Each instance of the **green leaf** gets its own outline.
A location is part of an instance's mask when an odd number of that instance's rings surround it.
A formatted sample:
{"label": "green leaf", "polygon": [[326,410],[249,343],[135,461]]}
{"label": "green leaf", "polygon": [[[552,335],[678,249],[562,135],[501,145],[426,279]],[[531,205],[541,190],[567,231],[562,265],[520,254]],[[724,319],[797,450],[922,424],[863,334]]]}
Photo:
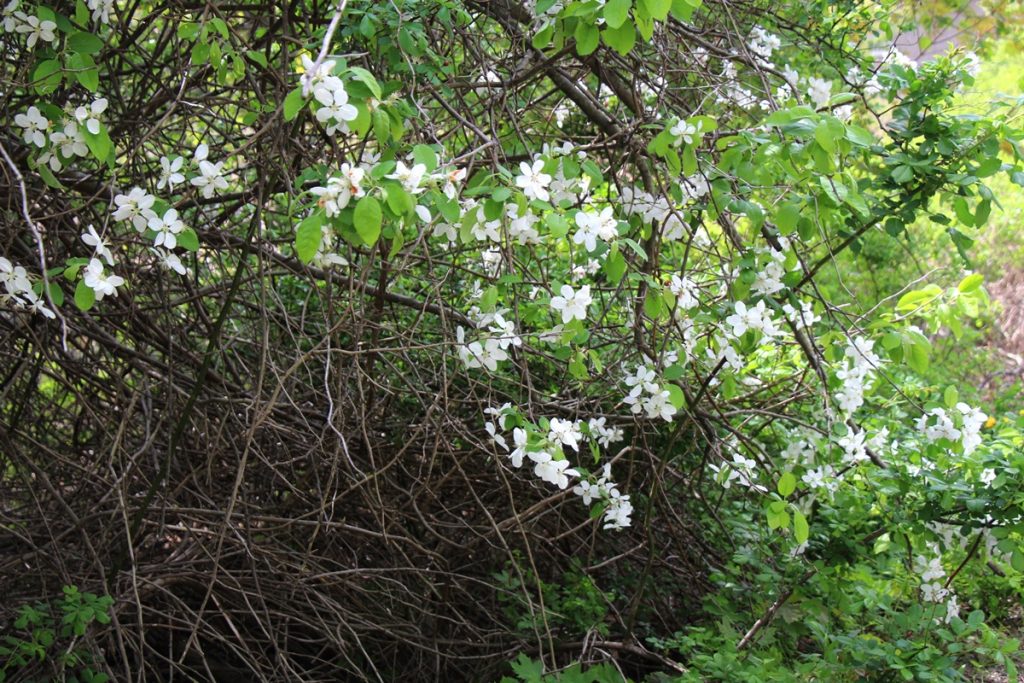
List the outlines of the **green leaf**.
{"label": "green leaf", "polygon": [[246,57],[265,69],[268,65],[267,57],[261,52],[254,50],[247,50],[245,53]]}
{"label": "green leaf", "polygon": [[618,284],[621,280],[626,270],[627,265],[624,257],[618,250],[617,244],[613,246],[605,260],[603,267],[606,276],[611,284]]}
{"label": "green leaf", "polygon": [[984,280],[984,276],[979,273],[974,273],[964,278],[957,286],[958,292],[966,294],[978,290],[981,286]]}
{"label": "green leaf", "polygon": [[56,189],[64,189],[64,187],[52,172],[48,166],[44,164],[39,164],[35,169],[47,186]]}
{"label": "green leaf", "polygon": [[935,285],[928,285],[922,289],[910,291],[902,296],[896,304],[897,311],[904,313],[918,310],[926,306],[934,301],[942,295],[942,289]]}
{"label": "green leaf", "polygon": [[486,312],[493,311],[497,303],[499,293],[497,287],[492,285],[487,288],[481,296],[480,301],[480,309]]}
{"label": "green leaf", "polygon": [[576,50],[579,55],[584,56],[591,54],[597,49],[600,37],[599,29],[596,26],[582,18],[577,25],[574,35],[576,42]]}
{"label": "green leaf", "polygon": [[322,211],[316,211],[301,221],[296,230],[295,245],[296,252],[301,262],[309,264],[319,249],[322,239],[322,228],[326,217]]}
{"label": "green leaf", "polygon": [[640,0],[641,4],[646,10],[649,15],[655,20],[660,21],[665,21],[673,5],[672,0]]}
{"label": "green leaf", "polygon": [[892,179],[898,183],[903,184],[910,182],[913,178],[914,175],[913,170],[910,166],[904,165],[899,165],[892,172]]}
{"label": "green leaf", "polygon": [[830,120],[826,118],[816,126],[814,133],[815,139],[821,147],[831,154],[835,152],[836,148],[834,131],[829,124]]}
{"label": "green leaf", "polygon": [[646,314],[652,319],[657,319],[664,312],[666,307],[660,291],[654,288],[649,288],[646,294],[643,307]]}
{"label": "green leaf", "polygon": [[378,201],[370,196],[365,196],[357,203],[354,213],[354,225],[357,232],[364,242],[371,246],[375,244],[380,235],[382,220],[382,210]]}
{"label": "green leaf", "polygon": [[416,201],[399,183],[388,183],[386,187],[386,201],[388,206],[395,215],[399,216],[412,215],[415,210]]}
{"label": "green leaf", "polygon": [[800,209],[799,204],[791,201],[780,206],[776,212],[774,220],[777,228],[782,235],[789,235],[796,229],[800,216]]}
{"label": "green leaf", "polygon": [[295,118],[307,100],[303,97],[301,85],[288,93],[283,103],[283,112],[285,121],[290,121]]}
{"label": "green leaf", "polygon": [[671,404],[678,410],[682,410],[686,403],[685,395],[682,389],[678,386],[674,384],[668,384],[666,390],[669,392]]}
{"label": "green leaf", "polygon": [[603,11],[603,16],[608,27],[612,29],[616,29],[623,25],[629,17],[629,12],[632,7],[632,0],[608,0]]}
{"label": "green leaf", "polygon": [[991,210],[991,200],[985,199],[978,203],[975,215],[974,225],[977,227],[982,227],[988,220]]}
{"label": "green leaf", "polygon": [[876,143],[876,139],[870,132],[865,129],[855,125],[846,125],[846,139],[857,146],[868,147]]}
{"label": "green leaf", "polygon": [[1024,552],[1020,547],[1014,549],[1011,555],[1010,563],[1013,569],[1019,572],[1024,572]]}
{"label": "green leaf", "polygon": [[555,30],[555,23],[550,23],[545,26],[532,37],[531,44],[536,50],[542,50],[549,46]]}
{"label": "green leaf", "polygon": [[432,172],[438,167],[438,161],[436,153],[431,147],[421,144],[413,146],[412,154],[415,162],[426,166],[427,172]]}
{"label": "green leaf", "polygon": [[85,32],[77,32],[70,35],[67,41],[67,46],[71,51],[83,54],[96,54],[102,50],[104,43],[101,39],[93,34]]}
{"label": "green leaf", "polygon": [[954,408],[959,398],[958,390],[954,386],[950,385],[945,390],[943,399],[946,406],[950,409]]}
{"label": "green leaf", "polygon": [[87,145],[95,158],[102,162],[107,162],[113,152],[113,144],[109,137],[108,133],[105,126],[101,126],[99,134],[94,134],[83,127],[80,129]]}
{"label": "green leaf", "polygon": [[666,368],[662,376],[667,380],[676,380],[680,378],[684,375],[684,369],[682,365],[675,364]]}
{"label": "green leaf", "polygon": [[35,70],[32,79],[36,92],[40,94],[48,94],[54,91],[61,83],[62,77],[61,64],[56,60],[45,60],[38,65]]}
{"label": "green leaf", "polygon": [[177,244],[188,251],[195,252],[199,249],[199,241],[196,232],[191,228],[187,228],[177,235]]}
{"label": "green leaf", "polygon": [[787,497],[794,492],[797,483],[795,475],[791,472],[787,471],[780,477],[777,485],[777,489],[780,495],[784,497]]}
{"label": "green leaf", "polygon": [[634,47],[636,40],[636,32],[634,27],[631,23],[627,22],[616,28],[610,28],[602,32],[602,38],[606,44],[620,54],[625,55],[629,53]]}
{"label": "green leaf", "polygon": [[793,513],[794,531],[795,540],[799,543],[804,543],[809,537],[809,526],[806,517],[798,510],[794,509]]}
{"label": "green leaf", "polygon": [[911,339],[909,334],[904,340],[904,356],[907,363],[913,370],[919,374],[926,374],[930,363],[929,355],[930,351],[930,346],[926,341],[923,343],[917,340]]}
{"label": "green leaf", "polygon": [[563,237],[568,233],[569,226],[565,218],[560,215],[552,213],[547,216],[546,222],[552,237],[559,238]]}
{"label": "green leaf", "polygon": [[95,294],[94,290],[87,286],[83,279],[77,283],[74,295],[74,300],[77,307],[82,311],[87,311],[92,308],[95,302]]}
{"label": "green leaf", "polygon": [[87,54],[73,53],[68,58],[68,67],[73,73],[76,79],[80,84],[91,92],[96,92],[99,87],[99,72],[92,57]]}
{"label": "green leaf", "polygon": [[599,185],[604,182],[603,175],[599,167],[593,160],[588,158],[582,163],[581,168],[591,179],[594,185]]}
{"label": "green leaf", "polygon": [[374,75],[364,68],[353,66],[348,69],[358,81],[364,83],[376,99],[380,100],[382,97],[382,91],[380,86]]}

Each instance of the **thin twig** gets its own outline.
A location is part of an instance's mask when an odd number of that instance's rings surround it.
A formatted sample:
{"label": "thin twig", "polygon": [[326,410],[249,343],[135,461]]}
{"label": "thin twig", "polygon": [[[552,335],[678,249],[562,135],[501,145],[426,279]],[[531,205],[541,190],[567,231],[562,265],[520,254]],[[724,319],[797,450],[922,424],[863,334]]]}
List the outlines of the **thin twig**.
{"label": "thin twig", "polygon": [[62,333],[61,338],[62,349],[67,352],[67,321],[55,304],[51,296],[48,269],[42,237],[30,215],[27,190],[24,178],[4,146],[0,143],[0,152],[15,178],[18,185],[22,204],[22,216],[33,235],[37,249],[44,287],[44,295],[52,310],[61,324]]}
{"label": "thin twig", "polygon": [[344,11],[348,0],[340,0],[338,7],[334,14],[323,39],[320,51],[311,68],[304,73],[303,78],[303,97],[308,97],[313,80],[320,67],[323,63],[328,53],[329,47]]}

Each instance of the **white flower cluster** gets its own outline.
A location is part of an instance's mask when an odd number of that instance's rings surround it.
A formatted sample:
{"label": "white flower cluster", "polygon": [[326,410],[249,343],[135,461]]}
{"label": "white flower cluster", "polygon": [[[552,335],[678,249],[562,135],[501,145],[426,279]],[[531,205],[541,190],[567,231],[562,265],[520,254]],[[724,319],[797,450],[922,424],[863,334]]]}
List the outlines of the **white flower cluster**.
{"label": "white flower cluster", "polygon": [[[784,237],[778,238],[780,250],[772,248],[758,248],[756,252],[758,263],[755,279],[751,286],[751,292],[763,296],[771,296],[786,288],[782,281],[786,271],[785,267],[786,257],[785,251],[789,248],[789,241]],[[800,263],[794,262],[794,268],[798,268]]]}
{"label": "white flower cluster", "polygon": [[[181,219],[176,209],[168,208],[161,217],[152,209],[157,198],[139,187],[134,187],[126,194],[118,194],[114,198],[113,220],[120,222],[130,222],[138,233],[143,234],[148,230],[154,231],[153,242],[154,251],[164,267],[184,275],[186,270],[179,257],[171,252],[178,246],[178,236],[188,228]],[[101,298],[100,291],[86,280],[86,284],[97,292],[97,301]],[[82,240],[91,245],[90,239],[99,240],[98,236],[88,238],[84,235]],[[100,251],[100,244],[95,244],[96,250]],[[109,259],[107,265],[113,265]]]}
{"label": "white flower cluster", "polygon": [[698,120],[692,123],[684,119],[680,119],[669,127],[669,134],[674,138],[673,143],[676,147],[682,144],[699,147],[703,140],[703,120]]}
{"label": "white flower cluster", "polygon": [[524,162],[519,163],[521,174],[515,178],[516,186],[520,188],[525,196],[529,199],[534,199],[547,202],[550,198],[548,187],[553,179],[551,175],[543,172],[545,162],[541,159],[537,159],[531,164]]}
{"label": "white flower cluster", "polygon": [[806,301],[799,301],[800,309],[799,311],[788,302],[783,305],[783,310],[787,320],[791,321],[797,329],[808,328],[812,327],[815,323],[820,321],[821,317],[815,314],[812,303]]}
{"label": "white flower cluster", "polygon": [[751,31],[750,37],[747,44],[747,48],[760,59],[763,64],[767,66],[771,65],[770,59],[775,51],[781,47],[781,41],[778,36],[767,32],[766,30],[759,26],[754,26]]}
{"label": "white flower cluster", "polygon": [[690,279],[684,276],[673,274],[671,277],[668,285],[670,290],[677,300],[678,308],[683,311],[688,311],[699,306],[699,297],[700,291],[697,285]]}
{"label": "white flower cluster", "polygon": [[505,319],[501,313],[497,313],[491,318],[492,324],[488,331],[492,336],[487,336],[480,340],[467,343],[465,330],[460,325],[456,331],[458,345],[457,350],[460,359],[467,369],[484,368],[492,372],[497,370],[498,363],[509,358],[508,350],[510,346],[520,346],[522,342],[520,337],[516,334],[514,323]]}
{"label": "white flower cluster", "polygon": [[324,186],[313,187],[310,191],[313,195],[318,197],[317,205],[325,210],[325,215],[330,218],[336,215],[349,204],[352,198],[359,198],[365,195],[365,191],[361,184],[366,174],[366,169],[343,162],[337,175],[329,177]]}
{"label": "white flower cluster", "polygon": [[39,42],[56,45],[59,40],[57,33],[57,24],[51,19],[42,19],[37,15],[25,13],[19,9],[20,0],[11,0],[2,11],[2,27],[5,32],[22,34],[27,36],[26,46],[31,49]]}
{"label": "white flower cluster", "polygon": [[615,484],[611,479],[611,464],[607,463],[603,466],[601,475],[594,483],[583,479],[573,488],[573,492],[581,498],[584,504],[588,506],[596,500],[605,504],[603,528],[611,530],[626,528],[631,526],[631,516],[633,509],[629,495],[622,495]]}
{"label": "white flower cluster", "polygon": [[[645,223],[658,222],[662,229],[662,239],[669,241],[681,240],[691,233],[682,219],[681,210],[671,204],[665,196],[656,197],[638,188],[627,186],[621,189],[621,199],[623,210],[628,214],[641,216]],[[705,196],[711,190],[707,181],[700,173],[682,180],[680,187],[686,201],[695,201]],[[697,246],[706,246],[709,242],[706,235],[698,232],[696,242]]]}
{"label": "white flower cluster", "polygon": [[831,98],[832,82],[822,78],[814,77],[807,78],[807,96],[817,109],[819,109],[826,106]]}
{"label": "white flower cluster", "polygon": [[0,302],[7,306],[29,309],[46,317],[52,319],[56,317],[54,312],[46,306],[45,297],[37,294],[25,268],[14,264],[5,257],[0,256],[0,283],[5,289],[0,295]]}
{"label": "white flower cluster", "polygon": [[[982,411],[963,402],[958,402],[952,417],[944,408],[934,408],[928,411],[919,418],[916,423],[917,429],[929,443],[935,443],[941,440],[961,443],[965,455],[969,455],[975,451],[982,441],[980,434],[981,429],[988,418]],[[959,428],[954,421],[954,417],[959,417]]]}
{"label": "white flower cluster", "polygon": [[871,388],[874,376],[874,371],[884,364],[880,357],[873,352],[874,341],[861,337],[857,337],[847,346],[843,366],[835,372],[836,376],[842,383],[834,397],[838,406],[845,414],[850,415],[863,405],[865,391]]}
{"label": "white flower cluster", "polygon": [[105,24],[109,24],[110,20],[110,15],[115,6],[114,0],[87,0],[87,6],[91,13],[92,21]]}
{"label": "white flower cluster", "polygon": [[314,98],[319,105],[315,115],[318,121],[325,124],[327,135],[333,135],[338,131],[345,133],[349,131],[348,123],[357,118],[358,112],[354,106],[348,103],[348,95],[342,80],[332,73],[337,63],[333,60],[326,60],[318,66],[307,56],[302,55],[303,74],[302,81],[306,92],[312,91]]}
{"label": "white flower cluster", "polygon": [[947,575],[939,557],[935,556],[930,559],[919,554],[915,559],[914,567],[921,580],[921,592],[923,601],[934,603],[946,602],[946,614],[944,620],[947,624],[954,618],[959,616],[959,607],[955,593],[951,589],[944,587],[942,579]]}
{"label": "white flower cluster", "polygon": [[727,330],[727,335],[733,339],[741,337],[749,331],[760,332],[765,338],[770,339],[778,336],[781,332],[774,318],[774,312],[766,306],[764,300],[760,300],[756,305],[748,306],[742,301],[735,302],[733,314],[726,317],[725,322],[731,329]]}
{"label": "white flower cluster", "polygon": [[215,192],[227,189],[229,183],[223,176],[223,161],[214,163],[208,160],[209,150],[207,144],[200,144],[195,151],[194,159],[198,166],[199,174],[190,180],[191,185],[199,188],[204,198],[211,198]]}
{"label": "white flower cluster", "polygon": [[671,421],[677,410],[671,400],[671,394],[655,381],[656,375],[653,369],[641,364],[637,366],[633,374],[627,375],[624,382],[631,389],[622,402],[631,406],[631,411],[635,414],[644,413],[650,419],[660,418],[666,421]]}
{"label": "white flower cluster", "polygon": [[[579,482],[572,490],[589,507],[595,500],[604,504],[603,520],[605,529],[620,529],[630,526],[633,508],[628,495],[622,495],[611,478],[611,464],[605,464],[600,477],[592,481],[571,466],[565,455],[565,447],[578,451],[585,437],[580,420],[573,421],[555,417],[550,420],[546,437],[534,427],[527,428],[515,427],[512,431],[512,450],[501,432],[507,429],[509,417],[515,412],[507,402],[502,407],[488,407],[484,412],[495,419],[485,423],[486,430],[498,446],[507,452],[511,465],[519,469],[526,458],[534,464],[534,474],[542,480],[564,490],[569,486],[570,477],[580,478]],[[589,437],[601,445],[608,445],[623,438],[621,429],[606,427],[606,417],[591,419],[588,424]]]}
{"label": "white flower cluster", "polygon": [[48,120],[36,106],[30,106],[26,112],[18,114],[14,117],[14,123],[22,129],[22,136],[26,144],[45,149],[38,159],[39,163],[47,164],[54,172],[60,171],[66,163],[75,157],[85,157],[90,153],[83,131],[87,131],[94,135],[99,134],[101,127],[101,116],[108,106],[108,101],[104,98],[98,98],[87,105],[82,105],[68,111],[58,127]]}
{"label": "white flower cluster", "polygon": [[724,488],[729,489],[735,483],[755,491],[766,492],[765,488],[755,483],[757,476],[757,464],[755,460],[748,458],[736,451],[731,461],[726,461],[719,465],[712,463],[707,464],[711,471],[715,473],[715,478]]}
{"label": "white flower cluster", "polygon": [[609,206],[605,208],[598,213],[581,211],[577,212],[575,216],[575,221],[579,229],[574,233],[573,240],[575,244],[584,246],[588,252],[596,252],[598,239],[606,243],[615,240],[618,236],[618,221],[615,217],[613,208]]}
{"label": "white flower cluster", "polygon": [[551,309],[561,314],[562,323],[566,324],[575,319],[582,321],[586,319],[588,308],[593,301],[590,292],[590,285],[585,285],[576,290],[567,284],[560,288],[560,294],[551,298],[550,305]]}

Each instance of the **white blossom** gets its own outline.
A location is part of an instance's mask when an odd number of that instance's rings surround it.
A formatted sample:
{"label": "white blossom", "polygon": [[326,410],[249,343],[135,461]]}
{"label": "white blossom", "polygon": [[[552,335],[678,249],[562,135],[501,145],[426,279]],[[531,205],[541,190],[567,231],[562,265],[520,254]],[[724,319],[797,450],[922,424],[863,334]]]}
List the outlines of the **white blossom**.
{"label": "white blossom", "polygon": [[25,114],[19,114],[15,115],[14,120],[15,124],[24,129],[22,134],[26,144],[33,144],[38,147],[44,147],[46,143],[46,132],[51,124],[36,106],[30,106]]}
{"label": "white blossom", "polygon": [[568,323],[574,319],[585,320],[587,315],[587,310],[592,301],[589,285],[585,285],[576,291],[569,285],[563,285],[560,290],[560,295],[551,298],[550,305],[553,310],[561,313],[562,323]]}
{"label": "white blossom", "polygon": [[173,190],[174,186],[185,181],[185,177],[181,172],[184,161],[183,157],[177,156],[172,160],[163,155],[160,160],[161,168],[161,173],[157,185],[157,189],[162,189],[166,186],[168,190]]}
{"label": "white blossom", "polygon": [[515,178],[517,187],[521,188],[525,196],[530,199],[535,199],[543,201],[547,201],[551,198],[547,189],[552,180],[551,175],[543,172],[544,164],[543,160],[537,160],[531,165],[525,162],[520,163],[521,174]]}
{"label": "white blossom", "polygon": [[149,220],[156,216],[152,209],[155,198],[140,187],[133,187],[127,195],[119,194],[115,196],[114,201],[116,208],[113,215],[115,221],[130,221],[138,232],[142,232],[146,229]]}
{"label": "white blossom", "polygon": [[108,102],[106,98],[98,98],[88,105],[83,105],[76,108],[74,112],[75,119],[79,124],[83,124],[88,131],[94,135],[99,134],[101,125],[99,117],[107,108]]}
{"label": "white blossom", "polygon": [[88,246],[93,247],[95,255],[105,260],[108,265],[113,266],[114,263],[112,254],[108,246],[102,237],[97,233],[92,225],[88,225],[86,232],[81,235],[82,241]]}
{"label": "white blossom", "polygon": [[83,269],[83,278],[85,285],[94,291],[96,300],[99,301],[105,296],[110,295],[116,296],[118,292],[116,288],[124,284],[124,280],[119,276],[113,274],[109,275],[104,272],[104,267],[100,259],[92,258],[87,266]]}

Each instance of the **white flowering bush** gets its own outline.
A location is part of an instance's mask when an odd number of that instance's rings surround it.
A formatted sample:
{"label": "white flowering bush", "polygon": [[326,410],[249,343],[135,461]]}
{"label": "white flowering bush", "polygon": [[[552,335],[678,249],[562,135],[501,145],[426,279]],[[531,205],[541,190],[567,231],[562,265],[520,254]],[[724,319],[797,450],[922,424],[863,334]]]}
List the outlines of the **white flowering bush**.
{"label": "white flowering bush", "polygon": [[[978,59],[957,48],[916,64],[895,51],[885,33],[893,4],[809,3],[771,8],[696,0],[356,1],[327,5],[199,7],[99,0],[51,7],[14,0],[3,10],[4,186],[2,297],[5,525],[17,531],[0,584],[7,595],[45,595],[51,580],[103,583],[122,616],[93,644],[112,672],[203,678],[211,663],[234,679],[496,680],[511,652],[528,652],[549,669],[571,659],[621,657],[623,669],[703,681],[776,664],[796,680],[847,680],[865,669],[908,680],[956,680],[972,655],[1013,671],[1012,650],[974,588],[982,578],[1011,600],[1024,570],[1020,437],[1015,427],[997,431],[980,394],[937,373],[939,346],[965,356],[990,307],[982,276],[964,265],[998,202],[992,178],[1024,184],[1017,102],[981,115],[962,113],[955,97],[973,82]],[[867,240],[913,241],[927,221],[941,226],[954,263],[926,284],[908,279],[881,293],[846,286]]]}

